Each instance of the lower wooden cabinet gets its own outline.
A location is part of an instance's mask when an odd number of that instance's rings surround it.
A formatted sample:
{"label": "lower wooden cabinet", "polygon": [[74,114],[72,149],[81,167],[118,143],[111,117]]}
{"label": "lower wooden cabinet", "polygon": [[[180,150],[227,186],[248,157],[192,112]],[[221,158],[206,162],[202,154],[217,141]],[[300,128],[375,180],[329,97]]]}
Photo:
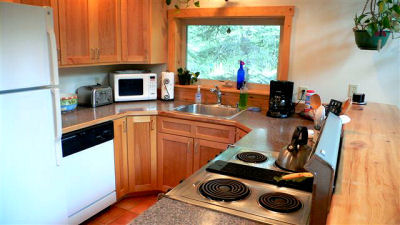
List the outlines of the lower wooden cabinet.
{"label": "lower wooden cabinet", "polygon": [[126,117],[114,120],[114,150],[115,166],[116,188],[117,198],[119,199],[128,193],[129,193],[129,188],[128,165],[128,155],[127,138],[127,134]]}
{"label": "lower wooden cabinet", "polygon": [[[165,191],[174,187],[217,156],[236,140],[236,141],[246,134],[246,131],[234,127],[221,125],[202,123],[165,117],[159,117],[157,122],[156,116],[128,116],[120,119],[114,120],[114,141],[117,197],[119,199],[129,193],[158,190]],[[205,131],[214,129],[214,132],[205,132]],[[221,136],[222,133],[227,136]]]}
{"label": "lower wooden cabinet", "polygon": [[156,190],[157,188],[157,159],[156,136],[156,120],[154,116],[127,116],[129,117],[114,120],[114,145],[115,159],[116,181],[116,186],[117,198],[120,198],[129,193]]}
{"label": "lower wooden cabinet", "polygon": [[129,183],[129,192],[135,192],[155,190],[157,187],[157,159],[156,136],[156,121],[154,116],[131,116],[127,118],[127,130],[128,152]]}
{"label": "lower wooden cabinet", "polygon": [[158,181],[159,187],[162,191],[166,191],[176,186],[182,180],[188,177],[192,174],[193,168],[193,138],[186,137],[175,135],[160,133],[158,133],[158,156]]}
{"label": "lower wooden cabinet", "polygon": [[206,164],[212,159],[213,159],[219,154],[227,148],[229,144],[225,143],[221,143],[212,141],[198,139],[194,139],[194,156],[193,167],[193,171],[196,171]]}

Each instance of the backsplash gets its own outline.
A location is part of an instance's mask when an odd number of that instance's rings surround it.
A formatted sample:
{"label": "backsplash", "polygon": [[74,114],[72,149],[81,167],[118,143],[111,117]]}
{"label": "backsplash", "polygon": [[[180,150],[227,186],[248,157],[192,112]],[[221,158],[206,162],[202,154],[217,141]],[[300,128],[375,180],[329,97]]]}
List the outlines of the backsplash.
{"label": "backsplash", "polygon": [[60,89],[61,93],[75,93],[76,89],[82,86],[89,85],[94,85],[98,83],[104,85],[109,85],[108,73],[118,70],[149,70],[153,73],[156,73],[158,77],[158,87],[160,86],[160,82],[161,72],[166,70],[166,64],[155,64],[153,65],[119,65],[99,66],[83,67],[63,68],[59,68]]}

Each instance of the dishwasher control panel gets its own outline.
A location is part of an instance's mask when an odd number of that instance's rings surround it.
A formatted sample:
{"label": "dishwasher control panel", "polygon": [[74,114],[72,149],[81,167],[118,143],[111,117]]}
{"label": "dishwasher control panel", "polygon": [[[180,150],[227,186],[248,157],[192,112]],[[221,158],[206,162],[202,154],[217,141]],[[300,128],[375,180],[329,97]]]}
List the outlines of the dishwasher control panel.
{"label": "dishwasher control panel", "polygon": [[114,138],[113,121],[109,121],[104,123],[103,123],[92,126],[78,130],[67,133],[62,135],[62,146],[63,158],[94,146],[101,144]]}

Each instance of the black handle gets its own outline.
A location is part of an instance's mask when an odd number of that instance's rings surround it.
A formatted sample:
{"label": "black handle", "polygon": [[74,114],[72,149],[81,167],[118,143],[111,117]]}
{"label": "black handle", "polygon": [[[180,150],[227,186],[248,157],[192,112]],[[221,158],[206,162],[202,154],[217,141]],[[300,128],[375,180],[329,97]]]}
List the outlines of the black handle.
{"label": "black handle", "polygon": [[298,126],[294,132],[292,138],[291,143],[288,145],[287,150],[290,152],[297,150],[298,150],[297,147],[299,145],[306,145],[308,141],[308,131],[307,127],[302,126]]}

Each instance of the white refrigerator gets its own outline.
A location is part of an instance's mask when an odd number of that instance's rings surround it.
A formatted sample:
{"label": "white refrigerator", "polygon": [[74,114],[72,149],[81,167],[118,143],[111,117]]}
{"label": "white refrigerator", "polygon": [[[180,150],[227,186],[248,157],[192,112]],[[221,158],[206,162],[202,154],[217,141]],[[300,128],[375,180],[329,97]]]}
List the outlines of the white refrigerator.
{"label": "white refrigerator", "polygon": [[58,74],[55,37],[53,27],[53,13],[51,8],[24,5],[0,2],[0,224],[66,224],[67,220],[65,187],[60,166],[61,152],[61,138],[62,132],[59,102]]}

